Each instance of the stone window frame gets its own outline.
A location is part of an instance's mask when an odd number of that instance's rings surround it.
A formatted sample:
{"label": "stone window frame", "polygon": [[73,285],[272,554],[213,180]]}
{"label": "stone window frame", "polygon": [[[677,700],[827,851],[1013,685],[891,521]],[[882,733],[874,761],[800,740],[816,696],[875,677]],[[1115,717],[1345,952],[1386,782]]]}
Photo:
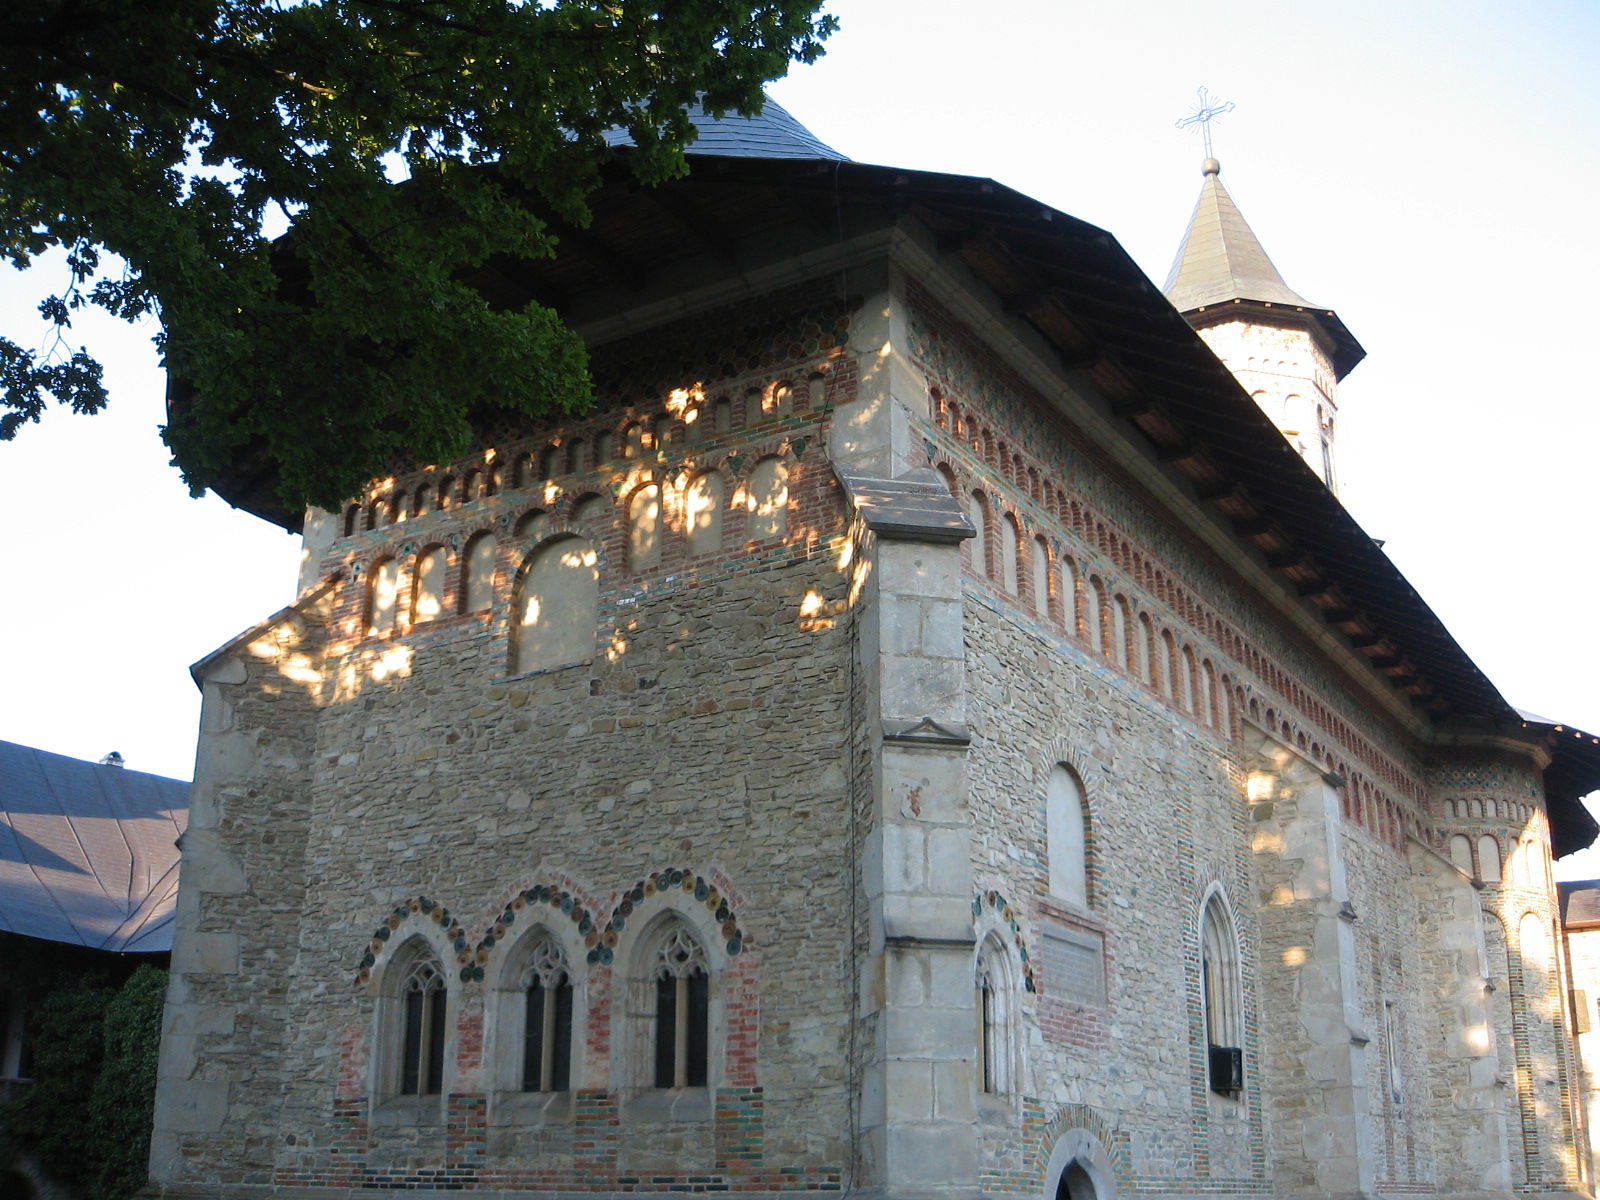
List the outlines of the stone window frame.
{"label": "stone window frame", "polygon": [[[586,1078],[587,1025],[591,1003],[585,947],[572,928],[564,928],[563,923],[538,920],[520,933],[496,959],[495,973],[488,983],[490,1042],[486,1059],[488,1087],[491,1093],[491,1120],[500,1123],[534,1123],[572,1119],[574,1097]],[[546,941],[560,952],[572,990],[572,1017],[568,1086],[565,1090],[531,1091],[523,1088],[529,973],[536,949]]]}
{"label": "stone window frame", "polygon": [[664,1090],[706,1086],[709,1079],[709,1001],[710,971],[701,942],[684,922],[674,920],[662,925],[651,960],[655,994],[653,1086]]}
{"label": "stone window frame", "polygon": [[973,1080],[978,1097],[980,1117],[1009,1114],[1022,1097],[1030,1092],[1025,1048],[1021,959],[1011,930],[994,910],[986,906],[974,922],[974,983],[976,1051]]}
{"label": "stone window frame", "polygon": [[[369,1064],[369,1090],[372,1122],[376,1125],[441,1124],[445,1100],[452,1088],[459,997],[445,965],[451,956],[422,930],[414,930],[395,947],[372,980],[375,1000],[373,1045],[377,1048]],[[443,998],[432,1015],[442,1029],[438,1090],[404,1091],[404,1079],[407,1033],[407,986],[424,966],[434,972]],[[421,1052],[426,1054],[427,1039],[425,1027]],[[428,1064],[419,1063],[419,1073]]]}
{"label": "stone window frame", "polygon": [[392,553],[385,553],[374,558],[367,569],[366,588],[362,618],[362,636],[369,638],[391,637],[395,634],[401,607],[402,581],[400,558]]}
{"label": "stone window frame", "polygon": [[1243,1055],[1245,1040],[1243,953],[1235,911],[1225,889],[1215,882],[1206,890],[1198,909],[1197,934],[1202,1035],[1205,1039],[1205,1080],[1209,1094],[1225,1100],[1242,1101],[1245,1091],[1243,1086],[1236,1090],[1219,1090],[1211,1087],[1210,1056],[1213,1048],[1237,1048]]}
{"label": "stone window frame", "polygon": [[[729,961],[720,929],[694,897],[674,891],[658,892],[649,902],[654,911],[644,915],[636,912],[617,947],[616,960],[621,967],[614,977],[615,996],[611,1062],[614,1086],[623,1097],[623,1119],[637,1122],[708,1121],[712,1117],[714,1095],[727,1079],[728,1007],[726,984]],[[657,1001],[657,958],[664,939],[678,926],[684,927],[699,945],[707,973],[706,1085],[666,1088],[655,1086]]]}
{"label": "stone window frame", "polygon": [[[598,655],[601,571],[600,548],[595,540],[580,532],[554,531],[529,547],[517,569],[513,584],[507,653],[510,677],[583,665],[593,661]],[[580,646],[581,635],[576,636],[571,654],[555,655],[530,667],[522,632],[529,582],[544,555],[560,551],[559,547],[569,543],[579,544],[592,559],[587,565],[593,573],[593,601],[588,622],[574,622],[574,626],[587,623],[589,631],[586,642]]]}
{"label": "stone window frame", "polygon": [[[1091,889],[1090,884],[1093,836],[1092,812],[1087,788],[1081,775],[1066,761],[1055,761],[1048,769],[1044,792],[1046,869],[1046,893],[1059,905],[1075,911],[1091,911]],[[1061,863],[1056,860],[1072,848],[1056,836],[1058,832],[1068,832],[1075,827],[1068,824],[1064,830],[1053,816],[1061,799],[1057,794],[1057,782],[1064,779],[1071,790],[1070,798],[1075,799],[1079,820],[1075,854],[1071,863]],[[1057,891],[1060,881],[1078,885],[1078,891]],[[1064,867],[1074,868],[1069,873]]]}
{"label": "stone window frame", "polygon": [[[413,557],[405,608],[407,628],[414,628],[451,615],[447,599],[451,560],[449,548],[443,542],[429,541]],[[424,612],[425,601],[432,598],[433,608],[431,612]],[[436,560],[436,568],[429,564]],[[437,590],[432,589],[436,582]]]}

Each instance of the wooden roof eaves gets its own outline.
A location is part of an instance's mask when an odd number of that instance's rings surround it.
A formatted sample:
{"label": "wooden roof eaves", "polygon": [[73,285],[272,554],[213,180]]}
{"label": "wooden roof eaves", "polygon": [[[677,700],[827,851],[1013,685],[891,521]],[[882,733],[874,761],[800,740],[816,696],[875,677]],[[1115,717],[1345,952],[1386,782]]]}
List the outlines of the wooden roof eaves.
{"label": "wooden roof eaves", "polygon": [[[1293,534],[1288,527],[1326,522],[1334,515],[1370,545],[1351,518],[1270,424],[1212,353],[1140,276],[1142,286],[1119,285],[1112,299],[1085,316],[1074,283],[1097,291],[1108,267],[1094,262],[1086,269],[1036,274],[1026,284],[1016,262],[996,263],[1005,241],[992,230],[951,233],[947,228],[941,244],[980,279],[991,273],[1015,296],[1048,296],[1066,309],[1067,320],[1101,346],[1090,381],[1128,414],[1124,418],[1140,435],[1159,465],[1211,496],[1221,516],[1273,514],[1276,519],[1252,537],[1236,538],[1267,566],[1269,556],[1280,563],[1271,567],[1298,600],[1298,584],[1308,572],[1349,574],[1348,553],[1335,556]],[[1484,716],[1504,708],[1504,702],[1450,638],[1443,662],[1408,660],[1406,680],[1436,673],[1443,692],[1460,696],[1459,710]],[[1345,635],[1415,642],[1417,632],[1446,634],[1433,617],[1434,628],[1370,618],[1365,604],[1352,627],[1334,634],[1357,664],[1368,659]],[[1278,497],[1263,496],[1257,471],[1238,471],[1240,459],[1256,466],[1279,459],[1271,475],[1303,473],[1316,489],[1281,489]],[[1079,224],[1079,238],[1095,257],[1114,258],[1122,253],[1101,231]],[[1382,682],[1402,714],[1415,707],[1396,675],[1372,671],[1367,678]],[[1134,313],[1145,327],[1131,336],[1106,336],[1107,309],[1120,319]],[[1030,311],[1028,325],[1050,341],[1049,322]],[[1170,318],[1166,330],[1151,325],[1157,303]],[[1468,669],[1449,671],[1451,656]],[[1416,605],[1433,616],[1407,586]],[[1060,354],[1085,353],[1079,345]],[[1285,523],[1279,513],[1298,518]]]}

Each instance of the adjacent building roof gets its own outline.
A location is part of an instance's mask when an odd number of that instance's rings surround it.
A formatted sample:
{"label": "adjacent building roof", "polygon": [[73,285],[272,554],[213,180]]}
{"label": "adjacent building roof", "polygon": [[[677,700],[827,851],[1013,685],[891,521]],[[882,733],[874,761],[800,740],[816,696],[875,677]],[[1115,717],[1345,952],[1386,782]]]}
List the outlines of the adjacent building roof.
{"label": "adjacent building roof", "polygon": [[177,840],[187,821],[189,784],[116,766],[87,762],[7,742],[0,742],[0,931],[115,952],[169,952],[179,871]]}
{"label": "adjacent building roof", "polygon": [[1292,290],[1284,281],[1220,179],[1220,163],[1209,157],[1201,166],[1205,182],[1163,291],[1172,305],[1187,316],[1225,306],[1245,306],[1258,310],[1277,309],[1283,315],[1314,324],[1324,335],[1338,376],[1342,378],[1366,353],[1332,311],[1311,303]]}
{"label": "adjacent building roof", "polygon": [[1566,929],[1600,927],[1600,879],[1557,883],[1561,919]]}
{"label": "adjacent building roof", "polygon": [[[742,158],[819,159],[849,161],[847,157],[825,144],[780,105],[768,98],[760,114],[748,118],[734,113],[715,119],[696,106],[688,114],[698,133],[697,139],[686,149],[688,154]],[[630,146],[634,143],[625,129],[614,129],[607,132],[606,139],[611,146]]]}

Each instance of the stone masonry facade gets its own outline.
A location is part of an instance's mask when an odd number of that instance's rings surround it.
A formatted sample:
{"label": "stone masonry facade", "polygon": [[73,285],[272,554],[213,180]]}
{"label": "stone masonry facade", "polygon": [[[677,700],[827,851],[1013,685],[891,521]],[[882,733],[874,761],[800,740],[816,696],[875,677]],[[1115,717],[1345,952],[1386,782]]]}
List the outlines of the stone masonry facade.
{"label": "stone masonry facade", "polygon": [[[1095,433],[1094,397],[1006,336],[996,300],[913,253],[873,252],[840,273],[772,288],[593,347],[597,408],[547,425],[491,429],[467,460],[397,470],[339,513],[314,515],[300,600],[199,665],[205,699],[152,1151],[154,1196],[335,1197],[382,1189],[489,1196],[714,1192],[942,1197],[1494,1195],[1591,1192],[1587,1130],[1553,890],[1539,748],[1507,738],[1440,748],[1381,705]],[[705,1082],[664,1088],[649,1068],[665,1034],[651,937],[681,928],[705,980]],[[533,943],[560,953],[573,1012],[568,1087],[529,1090],[517,1071]],[[593,607],[576,643],[540,642],[555,598]],[[427,1012],[442,1042],[440,1087],[404,1083],[401,1059],[423,1063]],[[920,525],[873,498],[898,486],[930,498]],[[570,557],[560,590],[538,590],[550,550]]]}

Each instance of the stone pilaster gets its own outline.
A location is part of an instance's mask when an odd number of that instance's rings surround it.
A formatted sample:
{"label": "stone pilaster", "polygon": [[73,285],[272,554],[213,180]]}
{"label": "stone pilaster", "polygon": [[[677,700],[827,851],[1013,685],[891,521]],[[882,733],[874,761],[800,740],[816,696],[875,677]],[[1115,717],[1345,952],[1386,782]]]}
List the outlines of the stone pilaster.
{"label": "stone pilaster", "polygon": [[1333,1198],[1371,1195],[1375,1158],[1371,1141],[1366,1053],[1370,1036],[1360,1018],[1353,925],[1358,916],[1350,901],[1340,841],[1338,781],[1267,734],[1246,730],[1256,738],[1247,786],[1254,826],[1253,848],[1257,866],[1263,1017],[1268,1107],[1278,1149],[1274,1165],[1279,1195],[1312,1194]]}
{"label": "stone pilaster", "polygon": [[899,354],[897,296],[888,290],[865,303],[852,333],[863,380],[856,401],[838,410],[830,441],[835,467],[858,514],[858,652],[872,771],[861,850],[861,883],[867,908],[868,952],[861,986],[864,1025],[874,1033],[865,1055],[860,1123],[866,1163],[864,1190],[894,1197],[976,1197],[978,1184],[973,948],[966,750],[968,744],[959,542],[972,532],[942,480],[920,462],[916,417],[926,418],[926,388]]}
{"label": "stone pilaster", "polygon": [[230,1085],[229,1078],[284,1079],[283,1048],[288,1041],[283,982],[297,941],[305,878],[302,854],[310,807],[310,776],[330,587],[324,586],[219,650],[193,668],[202,689],[201,731],[187,829],[181,840],[183,881],[179,896],[158,1070],[155,1126],[151,1143],[151,1179],[158,1184],[190,1183],[191,1160],[204,1157],[212,1182],[269,1176],[275,1147],[239,1136],[238,1130],[269,1127],[276,1118],[277,1085],[259,1088],[248,1103]]}
{"label": "stone pilaster", "polygon": [[1457,867],[1427,847],[1412,842],[1409,851],[1412,891],[1419,919],[1417,960],[1434,1025],[1428,1043],[1437,1050],[1427,1058],[1430,1127],[1434,1132],[1435,1161],[1439,1164],[1438,1188],[1444,1193],[1509,1193],[1512,1181],[1508,1157],[1508,1130],[1504,1104],[1505,1081],[1500,1072],[1479,894],[1473,882]]}

